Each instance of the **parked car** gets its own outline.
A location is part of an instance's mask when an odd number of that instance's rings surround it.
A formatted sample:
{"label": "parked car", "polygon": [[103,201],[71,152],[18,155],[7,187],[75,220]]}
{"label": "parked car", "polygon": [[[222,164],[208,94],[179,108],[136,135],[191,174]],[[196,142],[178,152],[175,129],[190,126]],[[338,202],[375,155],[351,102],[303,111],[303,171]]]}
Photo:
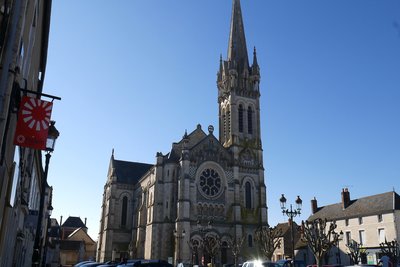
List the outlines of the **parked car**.
{"label": "parked car", "polygon": [[267,261],[255,260],[250,260],[252,261],[247,261],[242,264],[242,267],[281,267],[278,265],[274,262]]}
{"label": "parked car", "polygon": [[103,264],[96,266],[99,267],[115,267],[120,264],[120,262],[112,261],[108,261],[104,263],[101,263]]}
{"label": "parked car", "polygon": [[276,263],[280,266],[278,267],[306,267],[306,265],[304,261],[296,260],[294,262],[294,266],[293,265],[293,261],[291,260],[278,260]]}
{"label": "parked car", "polygon": [[105,263],[93,262],[87,262],[89,263],[85,263],[79,266],[80,267],[96,267]]}
{"label": "parked car", "polygon": [[124,261],[126,262],[121,262],[115,267],[123,267],[136,266],[138,265],[133,265],[137,262],[141,261],[143,259],[132,259],[128,260]]}
{"label": "parked car", "polygon": [[75,264],[74,267],[81,267],[83,264],[95,262],[93,261],[82,261],[80,262]]}
{"label": "parked car", "polygon": [[168,263],[168,262],[161,260],[129,260],[125,263],[121,263],[116,267],[173,267],[173,265]]}

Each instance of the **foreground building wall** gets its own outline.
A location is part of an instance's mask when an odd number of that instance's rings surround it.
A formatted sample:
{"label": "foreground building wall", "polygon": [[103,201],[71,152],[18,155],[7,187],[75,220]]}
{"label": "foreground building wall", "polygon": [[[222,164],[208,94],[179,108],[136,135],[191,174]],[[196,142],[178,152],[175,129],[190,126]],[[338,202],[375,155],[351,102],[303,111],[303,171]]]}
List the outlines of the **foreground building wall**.
{"label": "foreground building wall", "polygon": [[[47,191],[48,187],[44,188],[40,187],[43,171],[41,153],[30,149],[16,149],[13,143],[20,98],[23,93],[20,89],[25,89],[37,92],[42,92],[45,73],[51,6],[51,0],[5,0],[0,2],[1,9],[0,48],[0,148],[0,266],[27,266],[31,264],[32,251],[37,221],[37,214],[39,199],[38,195]],[[43,230],[47,227],[47,219],[44,215]],[[47,194],[46,200],[47,204],[51,195]],[[46,214],[47,209],[43,209]]]}

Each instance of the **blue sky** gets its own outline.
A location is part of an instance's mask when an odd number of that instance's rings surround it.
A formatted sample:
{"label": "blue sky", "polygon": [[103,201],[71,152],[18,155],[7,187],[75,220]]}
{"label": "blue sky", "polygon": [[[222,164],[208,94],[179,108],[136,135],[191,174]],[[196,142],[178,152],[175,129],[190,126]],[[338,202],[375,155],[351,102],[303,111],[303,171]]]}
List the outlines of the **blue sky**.
{"label": "blue sky", "polygon": [[[154,163],[156,152],[168,153],[173,142],[179,141],[186,130],[191,133],[199,122],[205,130],[211,123],[217,130],[218,114],[216,78],[220,54],[226,59],[232,0],[206,0],[198,1],[176,0],[121,0],[112,2],[101,0],[53,0],[50,36],[44,92],[62,97],[62,101],[55,101],[52,117],[61,133],[50,163],[48,183],[54,187],[53,205],[55,218],[77,216],[87,219],[90,235],[96,240],[99,227],[102,195],[112,149],[119,160]],[[303,213],[297,221],[304,220],[310,215],[310,200],[316,196],[319,206],[340,202],[341,189],[348,186],[352,199],[400,189],[400,0],[307,0],[297,1],[257,0],[241,0],[247,43],[251,59],[253,46],[257,48],[258,61],[261,68],[261,121],[269,223],[273,225],[287,220],[280,212],[279,197],[284,192],[289,204],[294,202],[298,194],[303,200]]]}

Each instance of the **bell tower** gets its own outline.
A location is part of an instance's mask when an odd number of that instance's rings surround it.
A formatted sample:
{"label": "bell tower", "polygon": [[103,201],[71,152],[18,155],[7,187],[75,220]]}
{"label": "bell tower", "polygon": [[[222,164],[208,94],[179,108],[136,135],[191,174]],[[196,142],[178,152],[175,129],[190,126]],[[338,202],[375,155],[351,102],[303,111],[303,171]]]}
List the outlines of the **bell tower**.
{"label": "bell tower", "polygon": [[245,147],[250,149],[259,157],[257,161],[262,162],[262,152],[260,122],[260,91],[259,87],[260,79],[260,70],[257,61],[256,50],[254,47],[252,66],[249,65],[248,55],[241,9],[240,0],[233,0],[232,12],[228,48],[227,59],[223,60],[221,55],[219,70],[217,74],[218,99],[219,109],[219,139],[224,147],[232,149],[236,156]]}

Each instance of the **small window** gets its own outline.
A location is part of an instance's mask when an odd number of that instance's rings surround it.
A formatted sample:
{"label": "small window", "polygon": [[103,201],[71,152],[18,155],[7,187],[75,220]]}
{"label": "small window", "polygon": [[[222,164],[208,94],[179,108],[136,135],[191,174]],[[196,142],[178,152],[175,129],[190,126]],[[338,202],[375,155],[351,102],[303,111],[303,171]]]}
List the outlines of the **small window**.
{"label": "small window", "polygon": [[363,224],[363,219],[364,218],[360,217],[358,219],[359,224]]}
{"label": "small window", "polygon": [[359,241],[360,245],[366,244],[365,243],[365,232],[364,230],[360,230],[359,233],[359,239],[360,243]]}
{"label": "small window", "polygon": [[382,222],[383,221],[383,217],[382,214],[378,214],[377,218],[378,216],[378,222]]}
{"label": "small window", "polygon": [[345,225],[348,226],[349,224],[349,219],[345,219]]}
{"label": "small window", "polygon": [[346,233],[345,237],[346,235],[346,240],[345,240],[347,245],[351,243],[351,232],[346,232]]}
{"label": "small window", "polygon": [[385,242],[386,237],[385,236],[385,229],[381,228],[383,229],[378,229],[378,235],[379,243],[381,243]]}
{"label": "small window", "polygon": [[248,247],[253,247],[253,240],[252,235],[248,235]]}

